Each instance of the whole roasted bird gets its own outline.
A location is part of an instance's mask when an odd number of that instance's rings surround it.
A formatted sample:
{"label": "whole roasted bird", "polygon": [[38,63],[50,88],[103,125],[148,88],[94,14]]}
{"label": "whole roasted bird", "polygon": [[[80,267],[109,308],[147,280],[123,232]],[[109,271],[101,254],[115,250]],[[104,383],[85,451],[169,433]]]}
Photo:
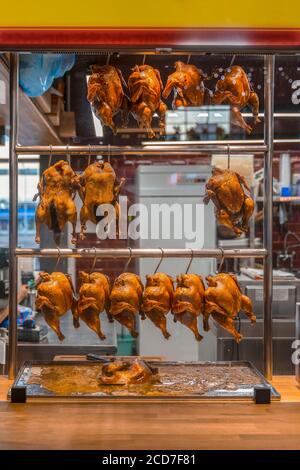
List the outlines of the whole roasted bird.
{"label": "whole roasted bird", "polygon": [[254,211],[254,202],[250,195],[246,195],[245,188],[250,194],[250,189],[244,177],[236,172],[226,169],[225,170],[215,167],[212,169],[212,175],[206,185],[206,194],[204,198],[204,203],[207,204],[211,199],[214,203],[216,216],[220,224],[232,229],[236,235],[239,236],[244,232],[248,232],[248,222]]}
{"label": "whole roasted bird", "polygon": [[70,310],[72,311],[73,315],[76,315],[76,302],[73,285],[70,277],[67,275],[60,272],[54,272],[50,274],[42,271],[37,285],[36,310],[42,313],[47,323],[56,333],[60,341],[64,341],[65,337],[61,331],[60,326],[60,318]]}
{"label": "whole roasted bird", "polygon": [[155,133],[152,127],[152,122],[153,114],[157,113],[159,117],[160,134],[163,135],[165,132],[165,124],[164,120],[167,107],[161,100],[161,93],[163,86],[159,71],[148,65],[136,65],[132,70],[132,72],[128,80],[128,87],[130,92],[131,106],[130,111],[138,123],[139,127],[147,130],[149,139],[155,137]]}
{"label": "whole roasted bird", "polygon": [[114,282],[110,298],[111,303],[109,311],[113,319],[115,319],[127,328],[133,337],[137,337],[138,333],[136,330],[136,316],[141,312],[141,308],[143,297],[143,286],[139,276],[132,273],[122,273]]}
{"label": "whole roasted bird", "polygon": [[128,120],[128,100],[123,90],[123,85],[127,86],[120,70],[114,66],[108,65],[101,66],[97,65],[93,65],[91,68],[92,74],[89,78],[87,88],[88,88],[87,99],[91,104],[94,112],[103,125],[111,128],[116,135],[117,131],[117,127],[113,118],[121,110],[122,118],[122,125],[126,125]]}
{"label": "whole roasted bird", "polygon": [[171,336],[167,330],[167,325],[166,316],[171,309],[173,300],[174,291],[172,278],[164,273],[156,273],[155,275],[146,275],[146,284],[143,297],[143,303],[142,310],[143,312],[142,319],[149,318],[162,332],[164,337],[167,339]]}
{"label": "whole roasted bird", "polygon": [[164,90],[162,94],[163,98],[167,99],[173,88],[174,92],[173,108],[184,107],[189,107],[201,106],[205,103],[206,91],[203,81],[203,72],[194,65],[186,64],[178,60],[174,65],[176,71],[169,76]]}
{"label": "whole roasted bird", "polygon": [[256,322],[256,317],[253,312],[251,300],[246,296],[242,294],[239,284],[235,275],[227,273],[220,273],[216,275],[207,277],[208,287],[205,291],[205,302],[204,321],[203,325],[205,331],[209,331],[209,327],[208,320],[210,315],[222,327],[235,337],[236,342],[240,342],[243,337],[236,329],[234,323],[234,319],[242,309],[253,324]]}
{"label": "whole roasted bird", "polygon": [[133,361],[117,360],[104,365],[103,365],[100,375],[99,373],[98,379],[101,384],[112,385],[125,385],[136,384],[155,383],[159,382],[158,369],[151,366],[143,360],[136,359]]}
{"label": "whole roasted bird", "polygon": [[248,105],[251,109],[253,114],[253,126],[260,122],[258,115],[259,113],[259,99],[257,94],[252,89],[246,73],[241,66],[231,66],[225,74],[223,79],[218,80],[212,100],[212,104],[219,105],[230,105],[232,108],[232,122],[237,125],[246,130],[249,135],[252,132],[253,128],[247,124],[240,111]]}
{"label": "whole roasted bird", "polygon": [[115,206],[117,221],[119,214],[119,206],[117,199],[122,187],[125,182],[125,177],[118,181],[114,170],[109,162],[103,162],[97,161],[86,168],[80,179],[80,187],[79,194],[83,202],[80,212],[80,220],[81,224],[80,239],[82,240],[85,238],[86,222],[90,221],[96,224],[97,220],[96,212],[98,207],[102,204],[112,204]]}
{"label": "whole roasted bird", "polygon": [[204,313],[204,295],[205,287],[201,276],[194,274],[183,274],[176,277],[177,286],[175,290],[172,308],[172,312],[174,316],[174,321],[179,321],[193,332],[197,341],[199,341],[203,338],[198,331],[198,318],[200,313]]}
{"label": "whole roasted bird", "polygon": [[88,273],[81,271],[79,274],[81,285],[79,291],[79,295],[76,312],[73,317],[74,328],[78,328],[80,326],[79,319],[83,320],[91,330],[93,330],[98,336],[103,341],[106,337],[101,330],[100,315],[105,309],[110,321],[112,321],[109,313],[110,301],[110,285],[109,278],[105,275],[98,272]]}
{"label": "whole roasted bird", "polygon": [[39,197],[40,201],[37,207],[35,219],[36,221],[36,235],[35,239],[36,243],[40,243],[40,232],[41,224],[45,223],[49,229],[53,231],[53,236],[57,245],[59,245],[61,234],[68,220],[72,225],[72,243],[75,244],[77,240],[76,230],[77,214],[76,206],[74,202],[76,191],[79,187],[79,178],[72,169],[68,162],[61,160],[44,171],[38,185],[38,193],[34,196],[33,201]]}

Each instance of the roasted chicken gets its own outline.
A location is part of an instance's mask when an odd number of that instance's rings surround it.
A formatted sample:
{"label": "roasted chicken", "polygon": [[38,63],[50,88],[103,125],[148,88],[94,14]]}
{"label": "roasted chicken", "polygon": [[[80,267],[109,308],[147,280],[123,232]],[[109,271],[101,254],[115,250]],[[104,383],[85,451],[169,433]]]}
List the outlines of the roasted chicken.
{"label": "roasted chicken", "polygon": [[164,90],[162,94],[163,98],[167,99],[173,88],[174,92],[173,108],[184,107],[189,107],[201,106],[204,104],[206,92],[203,81],[203,72],[194,65],[186,64],[178,60],[174,65],[176,71],[169,76]]}
{"label": "roasted chicken", "polygon": [[141,312],[141,308],[143,297],[143,286],[139,276],[132,273],[122,273],[115,281],[111,292],[110,301],[111,299],[110,312],[112,318],[117,320],[121,324],[127,328],[133,337],[137,337],[138,333],[136,330],[136,316]]}
{"label": "roasted chicken", "polygon": [[219,223],[229,228],[238,236],[248,231],[248,222],[254,211],[254,202],[250,195],[245,195],[245,188],[250,194],[250,189],[244,177],[237,173],[227,169],[224,170],[219,168],[213,167],[212,174],[206,185],[206,194],[204,198],[204,203],[207,204],[211,199],[215,206],[216,217]]}
{"label": "roasted chicken", "polygon": [[142,310],[143,312],[142,319],[149,318],[162,332],[164,337],[167,339],[171,336],[167,330],[167,324],[166,317],[172,306],[174,291],[172,278],[164,273],[156,273],[155,275],[146,275],[146,284],[143,297],[143,303]]}
{"label": "roasted chicken", "polygon": [[125,182],[125,178],[121,178],[121,180],[117,181],[116,175],[110,163],[97,161],[86,168],[80,179],[80,189],[79,193],[83,203],[80,212],[80,218],[81,226],[80,237],[82,240],[85,238],[86,222],[90,221],[96,224],[98,220],[96,214],[97,208],[102,204],[113,204],[115,207],[117,221],[119,214],[119,206],[117,199],[122,187]]}
{"label": "roasted chicken", "polygon": [[76,232],[77,213],[76,206],[74,202],[76,191],[79,187],[79,178],[74,172],[68,162],[61,160],[44,171],[38,185],[38,193],[34,196],[33,201],[39,197],[40,201],[37,207],[35,219],[36,221],[36,235],[35,239],[36,243],[40,243],[40,232],[41,224],[44,222],[53,233],[54,239],[59,246],[61,234],[68,220],[72,225],[72,243],[76,243],[77,239]]}
{"label": "roasted chicken", "polygon": [[152,127],[152,122],[153,114],[157,113],[159,117],[160,134],[163,135],[165,131],[165,115],[167,107],[161,100],[161,93],[163,86],[159,71],[148,65],[136,65],[132,70],[132,72],[128,80],[128,87],[130,92],[131,106],[130,111],[138,123],[139,127],[147,130],[149,139],[155,137],[155,133]]}
{"label": "roasted chicken", "polygon": [[259,113],[259,99],[257,94],[252,89],[246,73],[241,66],[231,66],[225,74],[223,79],[218,80],[212,100],[212,104],[217,105],[230,105],[232,113],[232,122],[245,130],[249,134],[252,132],[253,128],[247,124],[240,111],[247,106],[251,108],[253,115],[253,126],[260,122],[258,115]]}
{"label": "roasted chicken", "polygon": [[56,333],[60,341],[63,341],[65,337],[61,331],[60,326],[60,318],[70,310],[72,311],[73,315],[76,314],[76,301],[74,293],[74,289],[72,283],[71,278],[67,275],[60,272],[54,272],[50,274],[42,271],[37,285],[36,310],[42,313],[47,323]]}
{"label": "roasted chicken", "polygon": [[208,320],[210,315],[222,327],[235,337],[236,342],[241,342],[242,336],[236,329],[234,323],[234,319],[242,309],[253,324],[256,322],[256,317],[253,312],[251,300],[246,296],[242,294],[239,284],[235,275],[226,273],[220,273],[216,275],[207,277],[208,287],[205,291],[205,300],[204,321],[203,326],[205,331],[209,331],[209,327]]}
{"label": "roasted chicken", "polygon": [[198,331],[198,318],[200,313],[204,313],[204,295],[205,287],[201,276],[194,274],[183,274],[176,277],[177,286],[175,290],[172,308],[172,312],[174,316],[174,322],[179,321],[193,332],[197,341],[199,341],[203,338]]}
{"label": "roasted chicken", "polygon": [[126,125],[128,120],[128,101],[123,90],[123,85],[127,86],[120,70],[113,66],[109,65],[99,66],[94,64],[91,68],[92,74],[89,79],[87,89],[88,87],[87,99],[92,105],[93,111],[102,124],[111,128],[116,135],[117,131],[117,127],[113,118],[121,110],[122,118],[122,125]]}
{"label": "roasted chicken", "polygon": [[112,321],[109,313],[110,301],[110,285],[109,278],[105,275],[98,272],[88,273],[81,271],[79,275],[81,281],[81,285],[79,291],[79,297],[77,303],[77,308],[73,318],[74,327],[77,328],[80,326],[79,319],[83,320],[91,330],[93,330],[98,336],[103,341],[106,337],[101,330],[100,315],[105,309],[110,321]]}
{"label": "roasted chicken", "polygon": [[159,382],[158,369],[152,367],[146,362],[142,360],[136,359],[134,361],[116,360],[107,364],[103,365],[101,372],[98,377],[98,379],[101,384],[112,385],[119,385],[142,384]]}

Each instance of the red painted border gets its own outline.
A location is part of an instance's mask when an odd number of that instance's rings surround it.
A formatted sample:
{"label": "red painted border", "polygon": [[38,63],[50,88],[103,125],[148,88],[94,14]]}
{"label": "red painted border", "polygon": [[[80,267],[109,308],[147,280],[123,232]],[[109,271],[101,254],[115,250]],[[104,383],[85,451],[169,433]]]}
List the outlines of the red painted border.
{"label": "red painted border", "polygon": [[300,29],[256,29],[234,28],[230,29],[212,28],[201,29],[197,28],[182,29],[178,28],[169,28],[165,29],[157,28],[32,28],[0,28],[0,46],[9,49],[13,48],[21,50],[37,47],[46,48],[62,47],[75,48],[81,47],[120,46],[167,46],[171,47],[176,45],[189,46],[216,47],[245,47],[287,49],[295,49],[300,48]]}

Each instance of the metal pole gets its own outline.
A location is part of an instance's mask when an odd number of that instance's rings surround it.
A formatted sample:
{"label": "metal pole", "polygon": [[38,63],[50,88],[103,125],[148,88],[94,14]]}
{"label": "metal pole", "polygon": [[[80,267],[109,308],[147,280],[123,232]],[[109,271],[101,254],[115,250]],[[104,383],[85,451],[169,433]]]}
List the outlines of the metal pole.
{"label": "metal pole", "polygon": [[17,246],[18,212],[18,171],[17,156],[15,152],[15,147],[17,143],[18,129],[18,77],[19,73],[18,66],[18,53],[10,53],[10,88],[9,92],[10,96],[10,135],[9,148],[10,152],[9,167],[9,259],[9,349],[8,358],[9,364],[8,373],[10,380],[15,377],[17,369],[17,296],[18,274],[18,260],[14,253]]}
{"label": "metal pole", "polygon": [[274,120],[273,116],[274,108],[274,85],[275,63],[275,55],[267,55],[265,58],[265,82],[264,86],[265,94],[265,117],[264,130],[265,142],[267,149],[265,156],[264,171],[264,247],[268,252],[264,260],[264,373],[267,379],[272,379],[273,369],[272,325],[272,293],[273,277],[272,254],[273,207],[273,184],[272,161],[274,146]]}

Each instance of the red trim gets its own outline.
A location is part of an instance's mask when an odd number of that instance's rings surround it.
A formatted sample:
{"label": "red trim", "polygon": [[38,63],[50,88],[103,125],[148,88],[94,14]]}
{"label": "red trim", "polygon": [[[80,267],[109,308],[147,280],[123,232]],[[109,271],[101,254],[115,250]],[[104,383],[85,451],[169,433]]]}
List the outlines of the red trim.
{"label": "red trim", "polygon": [[290,48],[300,48],[300,29],[256,29],[234,28],[230,29],[212,28],[191,28],[187,29],[177,28],[67,28],[0,28],[0,46],[22,50],[34,47],[75,47],[120,46],[170,46],[180,45],[184,46],[221,47],[240,47]]}

